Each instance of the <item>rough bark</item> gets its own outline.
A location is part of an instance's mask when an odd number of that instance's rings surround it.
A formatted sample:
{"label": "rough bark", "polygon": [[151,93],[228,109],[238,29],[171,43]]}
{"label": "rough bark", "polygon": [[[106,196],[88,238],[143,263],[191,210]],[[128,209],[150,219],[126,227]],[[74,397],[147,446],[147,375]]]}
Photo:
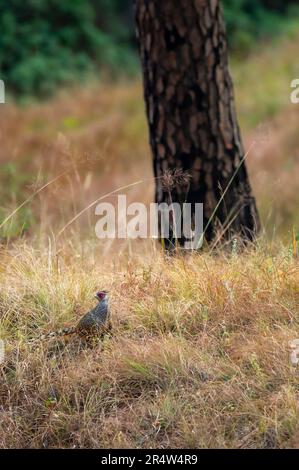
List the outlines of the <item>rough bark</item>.
{"label": "rough bark", "polygon": [[[219,0],[134,0],[134,4],[138,38],[144,78],[144,91],[150,135],[150,141],[154,159],[154,171],[157,178],[156,191],[156,202],[170,202],[169,198],[177,202],[202,202],[204,206],[204,226],[206,226],[217,204],[229,184],[236,169],[240,167],[206,232],[206,240],[214,239],[218,227],[227,228],[225,235],[230,237],[234,233],[251,240],[259,227],[259,218],[249,182],[245,163],[241,163],[244,156],[244,152],[236,115],[232,82],[228,66],[228,56],[226,35],[222,11]],[[177,185],[170,191],[164,188],[159,177],[166,171],[180,169],[191,174],[190,184]]]}

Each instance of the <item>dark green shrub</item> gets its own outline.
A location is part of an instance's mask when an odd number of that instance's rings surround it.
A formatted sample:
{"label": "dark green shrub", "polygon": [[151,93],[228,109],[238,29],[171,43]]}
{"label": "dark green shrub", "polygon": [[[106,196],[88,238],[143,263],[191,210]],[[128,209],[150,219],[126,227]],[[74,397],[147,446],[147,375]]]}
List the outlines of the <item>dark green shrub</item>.
{"label": "dark green shrub", "polygon": [[284,30],[291,18],[290,7],[297,3],[293,0],[278,0],[274,1],[262,0],[223,0],[224,9],[228,35],[229,44],[234,51],[246,53],[255,45],[258,40],[266,38],[275,37]]}
{"label": "dark green shrub", "polygon": [[120,12],[116,7],[118,2],[102,0],[95,1],[77,0],[17,0],[5,1],[0,0],[0,77],[6,82],[7,90],[17,94],[49,95],[59,86],[67,84],[75,80],[82,79],[100,65],[112,69],[119,67],[131,66],[133,53],[129,47],[129,35],[121,21]]}

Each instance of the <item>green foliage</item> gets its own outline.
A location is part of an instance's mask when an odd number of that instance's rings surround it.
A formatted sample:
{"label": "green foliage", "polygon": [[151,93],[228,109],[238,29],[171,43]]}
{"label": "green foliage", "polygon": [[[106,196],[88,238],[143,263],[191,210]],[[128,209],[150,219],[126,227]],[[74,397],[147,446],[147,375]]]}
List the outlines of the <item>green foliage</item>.
{"label": "green foliage", "polygon": [[[0,78],[6,82],[7,90],[15,95],[49,96],[60,86],[68,85],[76,81],[81,81],[92,74],[98,75],[103,69],[114,76],[125,73],[133,73],[137,68],[137,56],[134,41],[134,27],[131,0],[29,0],[25,2],[21,0],[0,0]],[[288,21],[288,7],[297,2],[293,0],[223,0],[230,44],[233,50],[239,52],[248,52],[259,38],[276,35]]]}
{"label": "green foliage", "polygon": [[125,27],[121,27],[120,10],[116,8],[119,2],[112,2],[113,9],[107,0],[90,1],[82,0],[22,0],[0,0],[0,68],[1,78],[7,83],[7,89],[15,94],[29,95],[33,94],[47,96],[53,93],[57,86],[68,84],[76,80],[84,79],[87,75],[97,70],[97,66],[105,66],[112,70],[118,67],[132,66],[132,57],[128,44],[128,36]]}
{"label": "green foliage", "polygon": [[234,51],[245,53],[249,51],[258,40],[269,37],[273,37],[284,30],[292,20],[290,19],[295,15],[299,19],[298,11],[291,5],[297,3],[292,0],[278,0],[270,2],[266,0],[223,0],[223,3],[227,27],[229,44]]}

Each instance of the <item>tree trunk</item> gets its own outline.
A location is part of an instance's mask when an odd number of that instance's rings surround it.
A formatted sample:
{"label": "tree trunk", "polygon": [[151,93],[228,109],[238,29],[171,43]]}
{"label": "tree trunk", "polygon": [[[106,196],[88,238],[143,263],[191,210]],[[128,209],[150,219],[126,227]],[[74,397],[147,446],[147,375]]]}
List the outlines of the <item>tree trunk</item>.
{"label": "tree trunk", "polygon": [[[225,27],[219,0],[134,0],[137,31],[144,78],[144,91],[150,135],[150,141],[154,159],[154,171],[156,178],[156,202],[188,202],[194,204],[200,202],[204,204],[204,216],[205,238],[210,242],[220,229],[225,234],[226,238],[236,234],[247,240],[252,240],[259,227],[259,219],[244,161],[244,151],[237,121],[234,101],[233,86],[228,67],[228,54]],[[163,184],[161,176],[166,172],[175,170],[186,171],[191,175],[190,183],[176,184],[170,191]],[[222,196],[223,200],[212,218],[213,213]]]}

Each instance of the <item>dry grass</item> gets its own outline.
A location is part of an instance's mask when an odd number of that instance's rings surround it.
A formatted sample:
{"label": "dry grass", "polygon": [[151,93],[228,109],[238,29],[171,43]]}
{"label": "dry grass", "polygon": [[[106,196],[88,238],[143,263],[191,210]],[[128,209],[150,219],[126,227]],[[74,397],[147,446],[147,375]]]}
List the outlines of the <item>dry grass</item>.
{"label": "dry grass", "polygon": [[[28,208],[29,213],[15,219],[0,234],[12,238],[19,236],[21,232],[37,238],[57,232],[79,211],[100,196],[118,187],[151,177],[152,170],[141,85],[139,80],[135,82],[115,85],[94,84],[84,89],[75,89],[68,93],[62,93],[50,102],[19,109],[11,103],[0,109],[0,127],[1,131],[0,162],[4,166],[0,178],[0,195],[1,199],[0,220],[44,183],[67,171],[66,175],[33,200]],[[299,147],[298,128],[299,106],[290,105],[290,83],[299,73],[298,67],[294,59],[297,41],[293,40],[281,44],[275,48],[269,47],[252,57],[248,62],[233,67],[239,115],[247,148],[252,147],[247,160],[252,183],[266,232],[269,237],[278,236],[288,240],[293,227],[298,228],[299,185],[297,176],[299,169]],[[136,186],[128,192],[129,201],[151,202],[153,195],[153,185],[146,182],[142,185]],[[93,211],[89,211],[89,217],[80,219],[74,229],[76,237],[81,230],[83,239],[92,232],[95,223]]]}
{"label": "dry grass", "polygon": [[[171,447],[290,447],[299,429],[298,376],[289,361],[289,342],[299,337],[299,264],[284,248],[272,253],[261,246],[243,255],[211,256],[205,254],[166,259],[153,247],[148,250],[148,256],[114,257],[113,264],[96,256],[81,256],[66,249],[56,256],[46,250],[40,254],[24,244],[2,254],[0,281],[2,286],[0,295],[1,335],[6,341],[6,362],[1,368],[1,447]],[[112,301],[113,335],[91,350],[78,345],[74,339],[67,343],[52,341],[33,348],[27,341],[40,333],[72,323],[92,304],[92,294],[99,287],[110,287]]]}
{"label": "dry grass", "polygon": [[[288,105],[281,96],[288,93],[294,70],[289,68],[294,47],[291,43],[282,45],[279,62],[270,51],[263,52],[235,72],[241,121],[246,126],[246,147],[257,139],[247,161],[266,232],[257,246],[239,255],[235,246],[230,253],[204,253],[165,258],[156,244],[147,242],[103,243],[94,240],[95,211],[91,210],[75,221],[58,239],[56,234],[71,218],[97,198],[118,187],[140,180],[147,182],[129,189],[127,199],[149,203],[152,198],[153,185],[147,181],[152,175],[140,83],[92,86],[61,95],[51,102],[24,108],[7,105],[0,117],[1,136],[0,159],[2,170],[0,177],[0,221],[45,183],[65,171],[64,176],[39,193],[1,230],[0,263],[0,337],[5,340],[6,358],[0,369],[0,447],[267,447],[299,447],[298,372],[290,366],[289,342],[299,337],[299,267],[290,232],[299,225],[298,212],[298,107]],[[92,295],[99,288],[110,288],[114,335],[89,350],[75,339],[32,346],[28,341],[43,332],[73,324],[92,304]],[[275,72],[275,85],[278,113],[267,110],[260,100],[265,97],[269,76],[263,72],[273,65]],[[247,70],[268,78],[259,81],[259,92],[255,94],[255,81],[237,78],[249,76]],[[264,127],[258,131],[255,127],[263,119]]]}

